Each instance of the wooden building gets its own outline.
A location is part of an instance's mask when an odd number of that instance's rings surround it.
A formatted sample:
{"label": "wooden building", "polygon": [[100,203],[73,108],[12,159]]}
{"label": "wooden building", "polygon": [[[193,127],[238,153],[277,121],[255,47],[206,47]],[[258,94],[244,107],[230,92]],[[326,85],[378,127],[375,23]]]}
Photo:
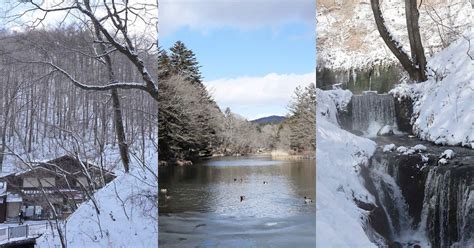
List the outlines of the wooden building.
{"label": "wooden building", "polygon": [[23,215],[25,219],[44,219],[53,217],[53,207],[60,218],[65,218],[75,210],[79,204],[88,199],[88,195],[92,194],[97,190],[114,179],[115,177],[112,173],[89,163],[82,162],[75,158],[70,156],[63,156],[47,162],[37,164],[30,168],[0,178],[3,193],[0,189],[0,222],[9,221],[14,221],[18,218],[20,211],[23,211]]}

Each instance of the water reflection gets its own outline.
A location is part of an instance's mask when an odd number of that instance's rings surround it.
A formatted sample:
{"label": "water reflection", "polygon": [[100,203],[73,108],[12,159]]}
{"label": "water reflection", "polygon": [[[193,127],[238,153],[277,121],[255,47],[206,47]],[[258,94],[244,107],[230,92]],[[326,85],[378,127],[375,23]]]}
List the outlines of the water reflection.
{"label": "water reflection", "polygon": [[[240,158],[222,158],[205,161],[197,165],[186,167],[172,167],[160,169],[159,176],[159,184],[162,189],[166,188],[171,199],[165,200],[164,193],[160,195],[159,209],[160,245],[166,247],[182,247],[186,246],[215,247],[215,242],[228,247],[252,247],[258,243],[258,247],[264,247],[276,240],[280,240],[280,245],[286,243],[279,239],[284,236],[303,247],[314,247],[315,219],[315,204],[305,204],[303,197],[308,196],[315,200],[315,161],[277,161],[267,157],[242,157]],[[244,201],[240,202],[240,196],[245,196]],[[276,247],[284,247],[275,243]],[[243,238],[236,238],[240,234]],[[283,235],[279,238],[274,235]]]}

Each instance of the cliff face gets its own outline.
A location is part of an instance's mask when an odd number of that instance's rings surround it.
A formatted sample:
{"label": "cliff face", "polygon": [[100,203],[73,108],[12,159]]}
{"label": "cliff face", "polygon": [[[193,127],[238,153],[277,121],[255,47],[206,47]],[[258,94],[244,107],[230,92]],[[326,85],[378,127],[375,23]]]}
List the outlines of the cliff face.
{"label": "cliff face", "polygon": [[[325,68],[344,71],[370,69],[376,66],[385,66],[392,65],[397,62],[380,37],[375,25],[370,0],[317,0],[317,33],[318,69]],[[420,25],[425,52],[429,56],[445,47],[460,36],[469,26],[473,26],[472,20],[474,16],[473,6],[469,0],[423,0],[420,7]],[[405,17],[404,0],[381,0],[381,5],[387,25],[394,37],[404,45],[405,50],[409,51]]]}

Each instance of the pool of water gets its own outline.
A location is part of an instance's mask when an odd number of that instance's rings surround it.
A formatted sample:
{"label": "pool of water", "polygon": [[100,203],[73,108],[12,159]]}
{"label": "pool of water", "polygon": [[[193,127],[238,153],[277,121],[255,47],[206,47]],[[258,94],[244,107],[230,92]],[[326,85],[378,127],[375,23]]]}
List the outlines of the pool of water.
{"label": "pool of water", "polygon": [[[305,196],[315,200],[315,177],[316,169],[314,160],[300,161],[285,161],[273,160],[269,157],[261,156],[258,157],[219,158],[203,161],[195,165],[186,167],[172,167],[160,168],[159,175],[159,183],[160,189],[167,189],[168,200],[164,193],[160,193],[159,204],[159,247],[287,247],[291,245],[298,247],[315,247],[315,203],[306,204],[304,200]],[[239,196],[245,196],[242,202]]]}

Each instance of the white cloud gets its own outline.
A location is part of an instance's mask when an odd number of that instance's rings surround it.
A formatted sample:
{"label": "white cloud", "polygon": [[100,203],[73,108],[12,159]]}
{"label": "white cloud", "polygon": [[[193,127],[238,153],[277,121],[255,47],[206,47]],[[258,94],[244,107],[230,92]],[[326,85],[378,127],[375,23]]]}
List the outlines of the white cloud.
{"label": "white cloud", "polygon": [[313,23],[315,19],[315,0],[213,0],[160,0],[159,25],[161,34],[166,35],[181,27],[187,27],[205,32],[217,27],[232,27],[242,29],[247,29],[256,28],[264,26],[277,26],[283,23],[294,21],[301,21],[309,23]]}
{"label": "white cloud", "polygon": [[253,106],[258,108],[262,108],[262,106],[268,106],[266,111],[273,106],[286,106],[293,96],[294,91],[297,86],[301,86],[303,87],[315,82],[315,72],[304,74],[281,74],[271,73],[262,77],[241,77],[230,79],[220,79],[204,82],[204,83],[213,96],[214,98],[221,107],[232,106]]}

